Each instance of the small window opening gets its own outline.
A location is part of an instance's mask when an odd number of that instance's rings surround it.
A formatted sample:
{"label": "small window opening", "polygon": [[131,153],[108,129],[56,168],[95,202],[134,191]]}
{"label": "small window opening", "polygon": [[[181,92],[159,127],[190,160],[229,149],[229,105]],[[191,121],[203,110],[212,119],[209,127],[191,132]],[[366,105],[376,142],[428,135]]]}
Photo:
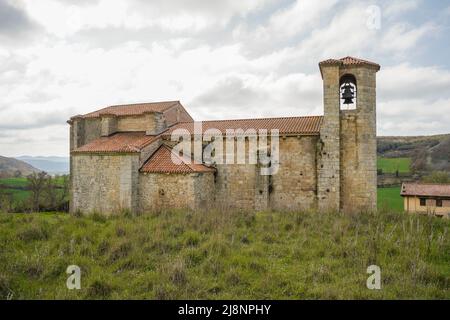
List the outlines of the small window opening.
{"label": "small window opening", "polygon": [[356,109],[357,103],[357,86],[356,79],[352,74],[347,74],[342,76],[340,80],[340,106],[341,110],[345,110]]}

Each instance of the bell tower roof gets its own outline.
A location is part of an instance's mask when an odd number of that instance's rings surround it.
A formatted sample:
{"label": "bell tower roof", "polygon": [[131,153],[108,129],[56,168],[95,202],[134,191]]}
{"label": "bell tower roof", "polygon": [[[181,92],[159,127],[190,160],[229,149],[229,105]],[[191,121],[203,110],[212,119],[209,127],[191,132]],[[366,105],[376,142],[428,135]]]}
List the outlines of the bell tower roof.
{"label": "bell tower roof", "polygon": [[378,71],[380,70],[380,65],[376,63],[370,61],[357,58],[349,56],[339,59],[328,59],[323,61],[319,63],[319,67],[322,68],[322,66],[332,65],[347,66],[367,66],[375,68],[377,72]]}

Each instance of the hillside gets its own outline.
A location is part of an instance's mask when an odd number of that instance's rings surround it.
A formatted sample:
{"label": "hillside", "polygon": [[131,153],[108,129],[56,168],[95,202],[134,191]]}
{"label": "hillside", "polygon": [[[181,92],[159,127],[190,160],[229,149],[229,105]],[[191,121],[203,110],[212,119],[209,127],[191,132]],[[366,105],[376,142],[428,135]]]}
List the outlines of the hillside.
{"label": "hillside", "polygon": [[377,149],[379,157],[388,158],[411,158],[411,169],[417,171],[433,171],[437,170],[450,171],[450,134],[443,134],[445,135],[421,136],[394,136],[378,137],[378,144]]}
{"label": "hillside", "polygon": [[0,178],[7,178],[11,177],[18,176],[20,171],[20,176],[25,176],[30,174],[34,172],[42,171],[36,168],[29,164],[17,159],[0,156]]}
{"label": "hillside", "polygon": [[69,174],[69,157],[43,156],[20,156],[15,158],[22,161],[23,161],[37,168],[50,174]]}
{"label": "hillside", "polygon": [[[194,212],[173,211],[139,216],[115,216],[108,218],[98,215],[79,217],[62,214],[0,214],[0,243],[7,244],[0,252],[0,298],[25,299],[394,299],[449,299],[450,243],[446,235],[450,222],[445,219],[396,213],[346,215],[342,214],[290,213],[268,213],[248,214],[241,212]],[[382,271],[382,290],[367,290],[367,267],[373,264],[379,265]],[[81,290],[67,290],[65,284],[67,279],[66,268],[74,264],[81,268]]]}

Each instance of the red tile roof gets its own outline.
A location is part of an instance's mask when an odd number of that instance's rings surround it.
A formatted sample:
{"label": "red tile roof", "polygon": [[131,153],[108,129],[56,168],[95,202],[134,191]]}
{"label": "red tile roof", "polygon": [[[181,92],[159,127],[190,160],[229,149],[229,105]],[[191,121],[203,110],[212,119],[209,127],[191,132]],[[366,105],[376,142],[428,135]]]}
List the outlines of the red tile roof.
{"label": "red tile roof", "polygon": [[[298,134],[299,135],[318,135],[321,127],[323,116],[309,116],[307,117],[295,117],[273,118],[247,119],[227,120],[205,121],[201,122],[203,132],[209,129],[218,129],[225,135],[227,129],[241,129],[245,131],[249,129],[261,130],[262,129],[267,129],[269,134],[271,129],[278,129],[280,135]],[[174,126],[164,133],[163,136],[169,136],[175,129],[187,129],[191,134],[194,133],[194,122],[186,122],[184,123],[180,123]]]}
{"label": "red tile roof", "polygon": [[102,115],[127,116],[141,115],[148,112],[163,112],[167,110],[176,105],[180,105],[180,101],[166,101],[162,102],[145,103],[131,104],[110,106],[84,115],[78,116],[73,117],[72,119],[77,117],[86,118],[94,118],[99,117]]}
{"label": "red tile roof", "polygon": [[348,56],[340,59],[330,59],[323,61],[319,63],[319,66],[333,64],[341,64],[345,66],[360,65],[367,65],[375,67],[378,71],[380,69],[380,65],[376,63],[361,59]]}
{"label": "red tile roof", "polygon": [[450,184],[446,184],[412,183],[403,183],[401,190],[401,196],[429,196],[446,197],[450,197]]}
{"label": "red tile roof", "polygon": [[101,137],[96,139],[91,142],[76,149],[72,152],[79,153],[98,153],[121,152],[125,153],[136,152],[140,152],[141,149],[153,142],[157,140],[160,136],[149,136],[144,133],[146,132],[120,132],[107,137]]}
{"label": "red tile roof", "polygon": [[[178,155],[165,145],[161,145],[160,147],[141,168],[141,172],[154,173],[184,173],[207,172],[213,172],[216,170],[214,168],[208,167],[202,164],[198,164],[191,161],[187,157],[183,157]],[[176,157],[180,162],[180,164],[176,164],[172,159],[172,155]]]}

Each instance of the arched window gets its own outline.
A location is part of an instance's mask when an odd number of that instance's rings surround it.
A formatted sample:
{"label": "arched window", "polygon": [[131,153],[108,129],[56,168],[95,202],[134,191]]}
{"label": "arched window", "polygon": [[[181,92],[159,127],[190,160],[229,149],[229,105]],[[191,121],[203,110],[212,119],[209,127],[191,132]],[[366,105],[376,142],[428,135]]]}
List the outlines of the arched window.
{"label": "arched window", "polygon": [[357,105],[357,87],[356,78],[351,74],[346,74],[341,77],[340,82],[340,107],[345,110],[352,109],[356,109]]}

